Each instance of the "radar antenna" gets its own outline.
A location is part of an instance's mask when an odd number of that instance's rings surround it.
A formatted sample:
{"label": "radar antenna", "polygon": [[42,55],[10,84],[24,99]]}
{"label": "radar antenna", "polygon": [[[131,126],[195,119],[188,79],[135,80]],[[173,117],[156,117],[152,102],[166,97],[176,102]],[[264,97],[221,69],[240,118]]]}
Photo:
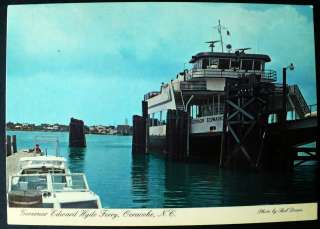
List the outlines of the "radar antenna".
{"label": "radar antenna", "polygon": [[244,51],[252,49],[250,48],[239,48],[241,49],[236,49],[236,53],[237,52],[240,54],[244,54]]}
{"label": "radar antenna", "polygon": [[223,47],[223,41],[222,34],[222,30],[227,30],[227,35],[230,35],[230,33],[225,26],[222,26],[220,22],[220,18],[218,21],[218,25],[213,28],[217,29],[218,32],[220,36],[220,40],[222,52],[224,52]]}
{"label": "radar antenna", "polygon": [[215,43],[220,42],[219,40],[214,40],[216,41],[208,41],[204,43],[208,43],[210,48],[211,48],[211,52],[213,52],[213,48],[215,47]]}

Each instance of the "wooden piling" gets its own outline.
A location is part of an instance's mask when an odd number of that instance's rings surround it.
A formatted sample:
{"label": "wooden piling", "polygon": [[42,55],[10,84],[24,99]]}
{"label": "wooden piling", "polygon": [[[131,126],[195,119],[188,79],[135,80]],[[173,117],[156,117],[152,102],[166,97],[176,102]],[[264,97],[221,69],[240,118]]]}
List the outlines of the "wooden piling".
{"label": "wooden piling", "polygon": [[148,113],[148,102],[146,101],[142,101],[142,116],[136,115],[133,116],[133,127],[132,148],[132,153],[146,153],[148,152],[149,138],[149,122],[153,120],[149,120]]}
{"label": "wooden piling", "polygon": [[69,126],[69,147],[86,147],[86,142],[84,128],[84,123],[82,120],[78,120],[73,118],[71,118]]}
{"label": "wooden piling", "polygon": [[182,111],[172,110],[168,110],[167,115],[166,141],[166,146],[167,156],[172,159],[179,160],[184,160],[188,157],[187,153],[188,133],[187,128],[189,128],[188,121],[189,123],[188,114],[189,113]]}
{"label": "wooden piling", "polygon": [[145,121],[141,124],[144,125],[144,132],[141,134],[144,134],[145,141],[144,144],[145,150],[144,148],[144,153],[147,153],[149,150],[149,126],[150,121],[148,115],[148,102],[146,101],[142,101],[142,116],[144,120]]}
{"label": "wooden piling", "polygon": [[147,118],[148,116],[148,102],[146,101],[142,101],[142,117]]}
{"label": "wooden piling", "polygon": [[133,118],[133,129],[132,148],[132,153],[146,153],[146,135],[145,137],[146,129],[146,122],[144,118],[140,116],[136,115],[134,115]]}
{"label": "wooden piling", "polygon": [[12,138],[12,147],[13,153],[16,153],[17,151],[17,146],[16,135],[13,135]]}
{"label": "wooden piling", "polygon": [[11,142],[11,137],[12,136],[8,135],[6,137],[6,155],[9,156],[12,154],[11,145],[12,147]]}
{"label": "wooden piling", "polygon": [[[228,106],[224,106],[223,125],[222,135],[221,137],[220,148],[219,163],[219,167],[223,167],[224,163],[224,156],[226,149],[226,140],[227,136],[225,135],[229,134],[227,132],[227,120]],[[225,101],[226,100],[228,99],[229,89],[228,81],[226,81],[226,85],[224,89],[226,93]]]}

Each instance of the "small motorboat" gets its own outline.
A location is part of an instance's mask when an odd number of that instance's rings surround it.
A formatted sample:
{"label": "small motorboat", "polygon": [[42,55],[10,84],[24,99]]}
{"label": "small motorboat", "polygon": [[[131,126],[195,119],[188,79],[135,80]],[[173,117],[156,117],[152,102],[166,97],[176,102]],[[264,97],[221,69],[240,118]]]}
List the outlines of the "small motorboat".
{"label": "small motorboat", "polygon": [[31,207],[40,208],[102,208],[99,196],[90,190],[85,175],[82,173],[59,174],[47,173],[44,174],[28,174],[11,176],[9,181],[8,198],[8,203],[9,207],[18,207],[29,208]]}

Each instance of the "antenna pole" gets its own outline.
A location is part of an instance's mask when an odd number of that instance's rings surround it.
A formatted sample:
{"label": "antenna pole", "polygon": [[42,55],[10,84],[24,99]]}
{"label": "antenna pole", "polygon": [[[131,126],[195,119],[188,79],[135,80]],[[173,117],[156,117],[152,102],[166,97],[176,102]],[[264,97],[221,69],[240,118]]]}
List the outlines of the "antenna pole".
{"label": "antenna pole", "polygon": [[222,52],[224,52],[223,47],[223,41],[222,37],[221,28],[220,20],[219,18],[218,25],[218,30],[220,37],[221,46]]}

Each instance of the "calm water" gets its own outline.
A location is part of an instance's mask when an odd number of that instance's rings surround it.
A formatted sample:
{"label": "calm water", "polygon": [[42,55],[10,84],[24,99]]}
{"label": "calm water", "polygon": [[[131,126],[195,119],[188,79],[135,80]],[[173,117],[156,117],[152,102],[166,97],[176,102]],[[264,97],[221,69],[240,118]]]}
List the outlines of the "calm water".
{"label": "calm water", "polygon": [[[316,184],[315,179],[316,165],[298,166],[291,174],[276,173],[276,174],[241,171],[222,170],[211,164],[201,163],[182,163],[166,161],[158,155],[131,155],[131,136],[86,135],[87,149],[68,148],[68,133],[54,133],[9,131],[9,134],[17,135],[18,149],[25,149],[34,148],[34,136],[45,135],[53,135],[59,138],[61,155],[67,158],[69,166],[72,172],[85,172],[90,188],[100,196],[104,208],[155,208],[178,207],[202,207],[225,206],[304,202],[316,201]],[[41,144],[41,149],[48,148],[48,153],[54,154],[54,146]]]}

